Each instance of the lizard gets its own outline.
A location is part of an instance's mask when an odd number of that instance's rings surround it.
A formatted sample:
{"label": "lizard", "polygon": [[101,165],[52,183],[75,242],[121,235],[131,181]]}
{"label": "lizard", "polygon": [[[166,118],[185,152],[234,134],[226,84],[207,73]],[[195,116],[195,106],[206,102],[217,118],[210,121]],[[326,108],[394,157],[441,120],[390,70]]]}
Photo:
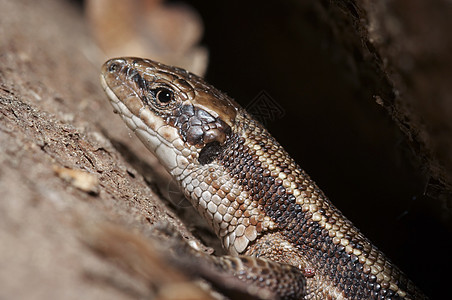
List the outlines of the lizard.
{"label": "lizard", "polygon": [[211,258],[212,264],[223,272],[244,281],[250,285],[268,289],[280,299],[428,299],[399,268],[398,268],[336,208],[317,185],[260,123],[231,98],[206,82],[200,77],[180,68],[141,58],[123,57],[108,60],[101,68],[101,83],[115,111],[154,155],[179,184],[185,196],[210,225],[229,255]]}

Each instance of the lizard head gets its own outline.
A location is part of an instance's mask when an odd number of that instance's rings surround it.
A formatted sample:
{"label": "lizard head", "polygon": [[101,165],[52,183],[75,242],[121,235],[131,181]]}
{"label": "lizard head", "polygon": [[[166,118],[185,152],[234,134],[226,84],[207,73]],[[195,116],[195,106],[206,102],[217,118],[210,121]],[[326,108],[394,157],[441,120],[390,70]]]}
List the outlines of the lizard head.
{"label": "lizard head", "polygon": [[183,157],[189,162],[204,164],[211,162],[215,157],[216,153],[223,147],[232,133],[235,125],[237,112],[240,108],[238,104],[224,94],[206,83],[199,77],[189,72],[179,68],[164,65],[147,59],[131,58],[117,58],[107,61],[102,67],[101,82],[116,112],[118,112],[130,129],[134,131],[150,151],[154,153],[170,172],[179,165],[178,158],[184,152]]}

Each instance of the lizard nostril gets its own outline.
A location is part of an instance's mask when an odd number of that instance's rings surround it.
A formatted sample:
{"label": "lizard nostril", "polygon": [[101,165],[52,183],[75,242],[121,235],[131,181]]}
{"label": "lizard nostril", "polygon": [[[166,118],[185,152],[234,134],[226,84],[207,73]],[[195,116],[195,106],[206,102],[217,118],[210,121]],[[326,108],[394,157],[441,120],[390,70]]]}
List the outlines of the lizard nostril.
{"label": "lizard nostril", "polygon": [[107,62],[107,71],[111,73],[117,72],[121,70],[123,67],[127,65],[127,64],[126,60],[118,58],[116,59],[112,59]]}
{"label": "lizard nostril", "polygon": [[118,71],[119,67],[119,64],[116,62],[112,62],[108,67],[108,71],[110,72],[114,72]]}

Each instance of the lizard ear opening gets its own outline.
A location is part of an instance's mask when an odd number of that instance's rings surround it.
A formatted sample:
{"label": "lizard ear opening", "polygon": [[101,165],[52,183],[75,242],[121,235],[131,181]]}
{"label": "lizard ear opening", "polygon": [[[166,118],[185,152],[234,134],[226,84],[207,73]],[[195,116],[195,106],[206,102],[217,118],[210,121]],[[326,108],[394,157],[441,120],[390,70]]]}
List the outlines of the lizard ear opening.
{"label": "lizard ear opening", "polygon": [[209,164],[210,163],[215,160],[218,156],[223,150],[224,149],[218,141],[212,141],[214,142],[207,143],[201,150],[199,154],[198,160],[201,165]]}

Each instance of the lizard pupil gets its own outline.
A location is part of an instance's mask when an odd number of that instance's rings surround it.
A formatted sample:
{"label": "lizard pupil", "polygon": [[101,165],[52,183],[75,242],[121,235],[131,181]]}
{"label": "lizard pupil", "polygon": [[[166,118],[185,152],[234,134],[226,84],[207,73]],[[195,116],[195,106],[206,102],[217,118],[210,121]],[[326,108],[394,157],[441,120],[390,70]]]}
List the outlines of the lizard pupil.
{"label": "lizard pupil", "polygon": [[156,99],[160,102],[164,104],[166,104],[173,100],[173,93],[169,90],[165,88],[158,88],[156,91],[155,96],[156,94]]}

